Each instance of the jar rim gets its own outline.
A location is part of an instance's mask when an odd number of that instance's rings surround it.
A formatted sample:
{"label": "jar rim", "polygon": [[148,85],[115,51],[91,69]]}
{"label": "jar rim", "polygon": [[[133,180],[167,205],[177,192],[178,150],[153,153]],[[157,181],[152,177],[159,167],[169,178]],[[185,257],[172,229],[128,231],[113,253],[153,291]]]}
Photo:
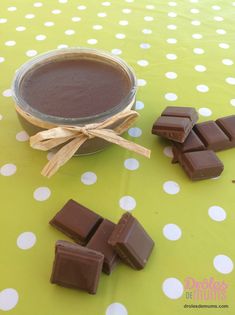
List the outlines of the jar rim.
{"label": "jar rim", "polygon": [[[81,125],[93,122],[101,121],[109,117],[114,115],[119,112],[123,109],[128,106],[135,96],[137,89],[137,80],[134,72],[132,68],[122,59],[108,52],[101,50],[91,48],[81,47],[70,47],[72,48],[67,48],[51,50],[45,53],[40,54],[21,65],[21,67],[17,70],[13,79],[11,88],[12,92],[12,96],[15,102],[20,108],[28,113],[33,116],[41,120],[55,124],[62,125]],[[130,80],[131,86],[130,90],[127,95],[123,98],[121,102],[113,107],[101,113],[93,115],[78,118],[74,117],[69,118],[46,114],[34,108],[23,99],[20,94],[20,86],[23,79],[25,75],[37,65],[51,59],[65,55],[71,55],[73,54],[86,54],[92,57],[96,56],[117,64],[125,71],[128,76]]]}

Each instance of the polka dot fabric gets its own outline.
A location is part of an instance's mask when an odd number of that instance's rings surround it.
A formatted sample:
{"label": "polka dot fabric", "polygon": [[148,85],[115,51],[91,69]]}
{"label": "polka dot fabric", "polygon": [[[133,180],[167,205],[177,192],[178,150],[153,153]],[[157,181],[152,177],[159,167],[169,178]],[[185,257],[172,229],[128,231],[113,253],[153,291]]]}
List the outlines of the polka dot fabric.
{"label": "polka dot fabric", "polygon": [[[183,308],[185,304],[216,304],[211,301],[196,302],[186,299],[184,284],[187,276],[200,280],[212,277],[217,281],[225,281],[228,285],[227,298],[219,304],[229,304],[230,314],[235,307],[234,270],[234,195],[235,187],[234,150],[218,153],[225,166],[223,174],[217,179],[192,183],[177,164],[171,165],[172,150],[169,143],[151,135],[151,127],[154,121],[167,105],[176,106],[193,106],[198,110],[200,122],[235,113],[235,67],[234,17],[235,2],[231,0],[203,0],[167,1],[163,0],[77,1],[73,0],[27,1],[2,0],[0,4],[0,131],[0,187],[1,191],[0,206],[1,237],[0,292],[0,311],[6,311],[10,314],[61,315],[83,314],[90,315],[98,314],[117,315],[146,314],[151,315],[192,314],[196,310]],[[135,107],[141,116],[124,136],[128,139],[151,149],[153,154],[149,160],[114,145],[94,155],[72,158],[50,181],[40,175],[41,167],[55,154],[31,149],[28,143],[29,136],[18,122],[12,98],[11,84],[14,74],[21,65],[32,57],[49,50],[83,46],[106,50],[124,59],[133,67],[138,79],[138,93]],[[124,211],[129,211],[139,219],[157,244],[144,271],[134,272],[125,265],[120,265],[110,277],[101,276],[101,282],[96,296],[51,285],[49,281],[54,252],[54,242],[59,239],[67,239],[63,234],[51,228],[47,223],[70,197],[116,223]],[[228,310],[220,309],[220,314],[227,314]]]}

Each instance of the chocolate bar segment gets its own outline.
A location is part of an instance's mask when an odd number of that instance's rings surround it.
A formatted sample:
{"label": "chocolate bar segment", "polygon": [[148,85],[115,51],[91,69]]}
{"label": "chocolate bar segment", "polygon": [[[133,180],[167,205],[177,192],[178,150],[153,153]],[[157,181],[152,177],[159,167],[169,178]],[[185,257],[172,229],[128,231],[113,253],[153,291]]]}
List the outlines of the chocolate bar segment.
{"label": "chocolate bar segment", "polygon": [[159,118],[154,122],[152,129],[152,133],[166,138],[178,142],[183,143],[192,129],[194,125],[198,118],[198,114],[194,108],[186,107],[174,107],[168,106],[163,112]]}
{"label": "chocolate bar segment", "polygon": [[65,234],[70,237],[78,243],[82,245],[85,245],[96,230],[103,219],[102,217],[80,204],[71,199],[69,200],[50,222],[50,224]]}
{"label": "chocolate bar segment", "polygon": [[104,256],[103,271],[107,274],[111,274],[111,273],[119,261],[119,257],[116,252],[110,244],[108,244],[108,240],[110,237],[115,227],[115,224],[108,220],[104,219],[88,243],[86,247],[90,249],[92,249],[102,253]]}
{"label": "chocolate bar segment", "polygon": [[[212,178],[217,177],[221,174],[224,168],[223,164],[212,150],[205,150],[203,151],[196,151],[192,152],[182,153],[178,150],[178,156],[177,157],[181,165],[189,177],[191,179],[195,181],[195,180],[199,180]],[[174,154],[176,154],[177,156],[177,148]]]}
{"label": "chocolate bar segment", "polygon": [[194,130],[197,134],[208,150],[218,151],[226,149],[230,146],[230,141],[228,137],[218,125],[213,121],[207,121],[205,122],[196,124],[194,127]]}
{"label": "chocolate bar segment", "polygon": [[169,106],[162,112],[161,116],[167,116],[180,117],[189,118],[192,122],[193,124],[197,121],[199,117],[198,118],[198,114],[195,109],[196,108],[190,107],[179,107]]}
{"label": "chocolate bar segment", "polygon": [[229,116],[217,119],[216,122],[216,123],[229,138],[231,143],[230,142],[231,147],[234,147],[235,145],[235,115],[230,115],[232,116]]}
{"label": "chocolate bar segment", "polygon": [[112,245],[119,255],[122,260],[133,268],[138,270],[143,269],[153,249],[154,245],[153,241],[144,229],[137,220],[129,213],[125,213],[121,218],[115,228],[108,242],[111,246]]}
{"label": "chocolate bar segment", "polygon": [[91,294],[95,294],[96,293],[102,268],[104,258],[103,254],[86,248],[79,245],[75,244],[65,241],[57,241],[56,243],[55,256],[51,278],[51,282],[66,287],[78,289],[86,291]]}

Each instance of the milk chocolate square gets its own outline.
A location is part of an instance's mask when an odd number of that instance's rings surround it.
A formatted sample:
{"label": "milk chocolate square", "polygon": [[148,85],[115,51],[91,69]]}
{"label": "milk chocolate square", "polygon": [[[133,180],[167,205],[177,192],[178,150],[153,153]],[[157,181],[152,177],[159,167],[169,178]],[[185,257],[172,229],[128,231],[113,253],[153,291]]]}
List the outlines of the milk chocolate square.
{"label": "milk chocolate square", "polygon": [[113,246],[122,260],[133,268],[138,270],[143,269],[153,249],[154,245],[153,241],[138,221],[129,213],[125,213],[121,218],[115,228],[109,239],[108,243]]}
{"label": "milk chocolate square", "polygon": [[194,130],[197,134],[206,147],[206,148],[210,150],[217,151],[223,150],[229,146],[230,145],[230,141],[228,137],[217,124],[213,121],[207,121],[205,122],[196,124],[194,127]]}
{"label": "milk chocolate square", "polygon": [[71,199],[69,200],[50,222],[50,224],[80,244],[85,245],[96,230],[103,219],[102,217],[80,204]]}
{"label": "milk chocolate square", "polygon": [[86,247],[90,249],[92,249],[102,253],[104,256],[103,271],[107,274],[111,274],[111,273],[119,261],[119,258],[116,252],[113,247],[109,244],[108,245],[108,240],[110,237],[115,227],[115,224],[110,221],[106,219],[104,219],[88,243]]}
{"label": "milk chocolate square", "polygon": [[86,248],[79,245],[75,244],[65,241],[57,241],[56,243],[55,256],[51,278],[51,282],[66,287],[78,289],[86,291],[91,294],[95,294],[96,293],[102,268],[104,256],[100,253]]}
{"label": "milk chocolate square", "polygon": [[216,120],[217,125],[218,125],[229,138],[231,143],[231,147],[234,146],[235,146],[235,115],[230,115],[232,116],[223,117]]}
{"label": "milk chocolate square", "polygon": [[162,112],[161,116],[169,116],[180,117],[189,118],[192,122],[193,124],[197,121],[199,117],[198,118],[198,114],[195,109],[196,108],[190,107],[183,107],[173,106],[169,106]]}

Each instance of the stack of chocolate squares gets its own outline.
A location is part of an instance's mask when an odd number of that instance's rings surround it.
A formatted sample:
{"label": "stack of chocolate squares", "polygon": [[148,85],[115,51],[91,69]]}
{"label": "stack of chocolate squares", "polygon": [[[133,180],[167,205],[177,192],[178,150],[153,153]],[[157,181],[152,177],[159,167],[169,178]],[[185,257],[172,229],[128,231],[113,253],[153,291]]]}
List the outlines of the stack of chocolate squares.
{"label": "stack of chocolate squares", "polygon": [[98,214],[71,199],[63,207],[50,222],[51,225],[73,239],[77,244],[66,241],[57,241],[55,248],[55,256],[51,278],[51,282],[62,286],[84,290],[91,294],[95,294],[98,286],[101,271],[109,275],[121,260],[133,268],[137,270],[143,269],[152,251],[154,245],[153,241],[138,221],[130,213],[126,213],[122,216],[117,224],[103,218]]}
{"label": "stack of chocolate squares", "polygon": [[220,118],[215,121],[212,120],[196,124],[198,119],[198,115],[195,109],[191,107],[167,107],[162,113],[160,117],[154,122],[152,129],[153,134],[169,139],[172,143],[173,153],[173,158],[172,163],[177,163],[178,161],[191,180],[198,180],[218,177],[222,172],[224,168],[223,164],[216,155],[215,152],[235,147],[235,115]]}

